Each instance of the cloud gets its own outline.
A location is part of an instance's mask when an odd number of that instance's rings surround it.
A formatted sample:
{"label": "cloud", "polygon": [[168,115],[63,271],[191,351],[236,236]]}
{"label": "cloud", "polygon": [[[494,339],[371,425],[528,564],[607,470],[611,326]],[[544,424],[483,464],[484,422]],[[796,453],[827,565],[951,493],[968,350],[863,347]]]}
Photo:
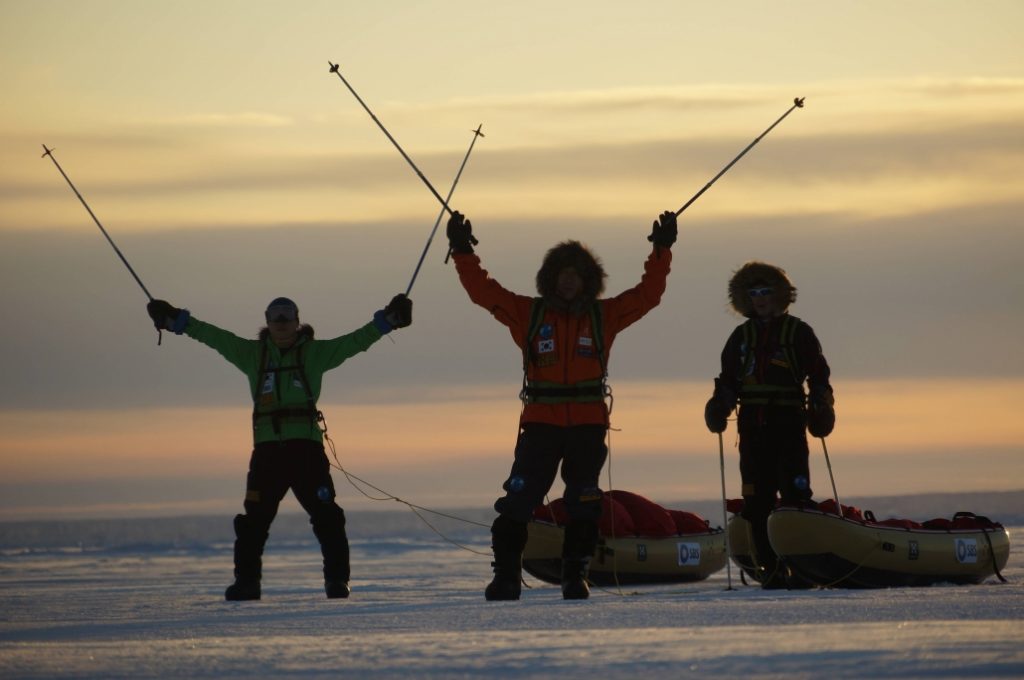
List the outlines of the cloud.
{"label": "cloud", "polygon": [[[679,202],[701,187],[789,105],[776,86],[709,86],[545,92],[514,96],[466,98],[430,104],[390,104],[383,108],[422,171],[443,191],[462,158],[468,138],[466,120],[487,120],[486,133],[469,164],[460,196],[500,217],[629,214],[681,192]],[[123,223],[141,229],[213,223],[350,220],[415,218],[432,200],[400,156],[356,107],[344,114],[204,113],[130,122],[125,128],[68,130],[46,141],[68,155],[71,175]],[[702,201],[701,209],[714,215],[814,213],[908,214],[923,205],[953,206],[1010,200],[1021,192],[1017,170],[1024,155],[1024,79],[905,79],[830,83],[809,86],[809,104],[761,143],[726,177],[732,200]],[[27,158],[37,155],[41,133],[23,130],[0,135],[0,198],[0,228],[33,228],[49,223],[65,189],[43,165],[26,171]]]}
{"label": "cloud", "polygon": [[[192,405],[165,409],[0,411],[0,426],[6,434],[0,444],[0,517],[47,513],[71,504],[114,510],[119,501],[160,505],[164,512],[206,508],[238,502],[249,447],[249,411],[240,397],[233,406],[200,409]],[[1016,417],[1015,397],[1024,387],[1022,380],[845,380],[837,384],[837,428],[827,442],[842,496],[926,491],[1019,488],[1021,461],[1018,449],[1024,428]],[[442,387],[449,399],[438,401],[423,393],[418,401],[382,399],[321,401],[342,468],[381,488],[418,503],[488,506],[498,494],[512,456],[519,407],[510,384],[495,384],[480,388]],[[702,407],[711,390],[711,382],[618,380],[612,438],[613,487],[645,489],[656,498],[714,498],[720,477],[716,440],[703,426]],[[812,441],[811,470],[819,496],[828,496],[829,482],[819,442]],[[737,488],[734,420],[725,434],[729,488]],[[341,485],[347,506],[358,502],[354,492]],[[39,466],[38,460],[63,460],[58,468]],[[1005,473],[993,479],[993,466]]]}
{"label": "cloud", "polygon": [[703,113],[717,116],[738,110],[749,116],[751,110],[776,110],[782,114],[795,96],[808,96],[807,111],[814,111],[822,100],[831,102],[841,100],[884,108],[888,102],[897,102],[903,106],[915,100],[920,106],[931,100],[939,101],[947,111],[962,111],[983,102],[992,103],[992,97],[1020,108],[1024,95],[1024,78],[928,78],[868,79],[803,83],[799,85],[742,83],[652,87],[628,87],[603,89],[546,91],[512,95],[459,96],[443,102],[418,103],[390,102],[386,105],[389,114],[401,116],[447,116],[454,112],[490,113],[489,119],[504,112],[525,113],[542,120],[547,115],[556,116],[568,110],[582,120],[603,118],[609,113],[659,109],[669,113]]}
{"label": "cloud", "polygon": [[925,78],[911,81],[909,85],[902,83],[893,84],[892,89],[902,89],[908,87],[913,90],[932,96],[962,100],[962,98],[976,95],[1005,97],[1007,96],[1024,97],[1024,79],[1020,78],[974,77],[976,78]]}
{"label": "cloud", "polygon": [[264,112],[249,111],[234,113],[198,113],[181,116],[174,118],[160,119],[144,124],[149,125],[175,127],[199,127],[224,128],[253,127],[257,128],[270,127],[287,127],[295,124],[294,119],[288,116]]}
{"label": "cloud", "polygon": [[447,110],[513,111],[540,115],[570,111],[586,117],[601,117],[605,112],[657,108],[678,112],[700,110],[719,112],[723,110],[766,105],[778,100],[776,88],[741,86],[692,86],[686,87],[628,88],[540,92],[514,96],[458,97],[438,105],[409,107],[412,111]]}
{"label": "cloud", "polygon": [[[633,380],[668,378],[709,381],[717,372],[721,345],[738,320],[726,311],[725,284],[731,271],[748,259],[763,259],[784,265],[801,292],[794,312],[817,330],[836,378],[1024,377],[1024,361],[1017,350],[1024,320],[1016,311],[1024,294],[1018,255],[1024,248],[1017,217],[1024,208],[1019,202],[885,218],[802,214],[709,220],[698,211],[685,217],[664,302],[617,340],[611,367],[614,375]],[[18,332],[0,336],[0,353],[8,359],[1,408],[156,407],[192,402],[198,405],[236,405],[245,391],[244,377],[213,352],[187,339],[165,334],[161,347],[144,311],[144,296],[95,227],[5,234],[0,259],[5,295],[16,303]],[[263,304],[281,294],[297,299],[321,338],[355,330],[408,283],[434,220],[345,225],[285,223],[263,228],[216,228],[114,235],[119,246],[152,293],[245,337],[256,333]],[[345,399],[417,400],[438,386],[507,383],[514,403],[522,361],[505,328],[468,301],[450,266],[443,266],[443,234],[428,254],[413,292],[416,308],[414,326],[353,359],[328,377]],[[544,249],[563,238],[582,238],[602,256],[609,274],[610,295],[635,284],[649,246],[645,238],[655,211],[630,218],[508,219],[472,215],[485,267],[506,287],[529,295]]]}
{"label": "cloud", "polygon": [[[760,194],[769,194],[769,200],[816,210],[843,208],[850,211],[903,212],[921,201],[953,202],[988,201],[1020,194],[1013,170],[1024,157],[1024,125],[1017,121],[971,124],[965,122],[917,130],[851,131],[796,136],[762,143],[727,178],[734,196],[754,193],[763,210],[769,207]],[[348,195],[351,207],[364,210],[376,197],[389,194],[427,196],[416,178],[393,149],[374,153],[339,152],[289,153],[272,150],[206,157],[200,165],[173,153],[169,163],[145,162],[129,175],[127,166],[107,167],[103,177],[83,176],[91,194],[109,202],[127,200],[150,215],[165,210],[146,201],[180,201],[199,196],[220,201],[209,208],[211,212],[237,211],[237,194],[250,194],[259,201],[267,224],[295,211],[289,196],[303,197],[303,219],[310,219],[317,203],[328,204],[332,195]],[[696,140],[665,139],[627,143],[596,142],[492,149],[481,143],[470,162],[463,185],[495,205],[519,213],[525,204],[516,207],[508,201],[518,194],[531,196],[531,205],[558,212],[559,197],[594,194],[601,213],[607,211],[607,199],[632,194],[643,202],[675,185],[696,191],[741,150],[748,140],[722,135]],[[12,175],[0,184],[0,195],[24,205],[25,220],[8,220],[12,223],[30,224],[46,211],[45,205],[34,211],[25,201],[52,199],[66,189],[50,175],[38,174],[31,180]],[[418,154],[418,165],[442,192],[464,153],[463,149]],[[194,213],[193,222],[210,221],[210,213]],[[613,195],[598,187],[619,187]],[[104,145],[108,138],[101,136],[92,143]],[[807,184],[820,188],[807,196]],[[713,205],[725,210],[733,201]],[[391,201],[401,211],[401,202]]]}

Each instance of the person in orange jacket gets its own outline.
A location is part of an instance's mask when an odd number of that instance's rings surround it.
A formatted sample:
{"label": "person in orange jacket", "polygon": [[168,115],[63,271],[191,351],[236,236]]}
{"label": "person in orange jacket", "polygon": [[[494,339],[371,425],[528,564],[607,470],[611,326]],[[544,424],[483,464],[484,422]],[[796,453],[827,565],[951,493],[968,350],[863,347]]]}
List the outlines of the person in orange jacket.
{"label": "person in orange jacket", "polygon": [[473,302],[487,310],[508,329],[523,355],[524,374],[521,398],[524,404],[511,472],[503,485],[505,493],[494,505],[498,515],[491,526],[494,576],[484,592],[487,600],[518,600],[521,593],[521,566],[529,519],[550,489],[561,464],[565,504],[570,519],[565,529],[562,554],[562,591],[564,599],[584,599],[590,596],[586,578],[590,558],[596,548],[602,495],[598,479],[607,455],[605,440],[610,414],[605,402],[608,353],[617,334],[660,303],[671,264],[671,247],[677,236],[676,213],[667,210],[654,224],[649,238],[653,243],[640,284],[614,297],[601,299],[606,275],[600,260],[578,241],[563,241],[549,250],[535,279],[539,298],[512,293],[489,276],[475,253],[471,222],[454,212],[447,225],[447,235],[460,281]]}

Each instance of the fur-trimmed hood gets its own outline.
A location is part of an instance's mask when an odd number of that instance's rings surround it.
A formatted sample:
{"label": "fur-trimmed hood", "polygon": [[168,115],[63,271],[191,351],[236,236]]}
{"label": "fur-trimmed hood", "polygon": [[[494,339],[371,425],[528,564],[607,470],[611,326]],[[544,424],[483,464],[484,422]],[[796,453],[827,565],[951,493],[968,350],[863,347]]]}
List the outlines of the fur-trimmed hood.
{"label": "fur-trimmed hood", "polygon": [[749,318],[754,316],[754,311],[748,292],[750,288],[765,287],[770,287],[774,289],[774,293],[782,311],[787,310],[790,304],[795,303],[797,296],[797,290],[782,268],[761,261],[750,261],[735,271],[729,283],[728,291],[729,299],[732,308],[741,315]]}
{"label": "fur-trimmed hood", "polygon": [[[305,337],[311,341],[314,337],[314,331],[313,327],[307,324],[300,324],[297,330],[297,342]],[[262,341],[266,340],[269,336],[269,328],[265,326],[259,330],[258,339]]]}
{"label": "fur-trimmed hood", "polygon": [[549,303],[558,303],[557,288],[558,275],[564,268],[573,267],[581,277],[583,284],[583,289],[578,299],[574,301],[573,306],[583,308],[595,300],[604,292],[605,282],[607,275],[599,258],[592,253],[587,246],[574,239],[557,244],[546,253],[541,267],[536,276],[536,285],[538,293]]}

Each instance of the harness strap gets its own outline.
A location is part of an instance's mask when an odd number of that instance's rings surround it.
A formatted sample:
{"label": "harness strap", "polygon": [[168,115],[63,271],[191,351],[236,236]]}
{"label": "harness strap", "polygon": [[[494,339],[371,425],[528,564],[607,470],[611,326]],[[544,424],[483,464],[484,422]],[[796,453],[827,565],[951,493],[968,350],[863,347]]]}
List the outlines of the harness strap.
{"label": "harness strap", "polygon": [[604,354],[603,318],[599,301],[595,300],[589,310],[594,344],[601,370],[601,378],[583,381],[570,385],[549,381],[535,381],[528,378],[529,363],[534,359],[534,339],[542,327],[546,309],[544,298],[533,298],[523,355],[523,385],[519,396],[524,404],[556,404],[572,402],[587,402],[602,401],[611,395],[610,387],[606,384],[607,376],[606,360]]}
{"label": "harness strap", "polygon": [[[295,365],[268,367],[268,348],[265,340],[261,344],[260,379],[257,383],[253,395],[253,430],[257,428],[259,420],[270,418],[275,435],[280,435],[281,421],[308,422],[312,428],[325,420],[322,412],[318,410],[304,371],[303,356],[304,344],[299,345],[296,351],[296,361]],[[280,381],[275,377],[280,373],[294,371],[298,376],[307,398],[307,403],[305,407],[290,406],[260,410],[259,400],[262,387],[265,383],[269,374],[275,375],[274,388],[278,403],[280,399]]]}
{"label": "harness strap", "polygon": [[806,401],[802,390],[798,388],[769,385],[744,385],[741,389],[740,403],[746,405],[770,405],[802,407]]}
{"label": "harness strap", "polygon": [[[802,386],[803,378],[795,348],[795,336],[800,323],[799,319],[787,314],[782,319],[778,334],[778,344],[788,364],[794,385],[749,384],[741,383],[739,400],[742,405],[761,405],[805,407],[806,399]],[[753,368],[759,335],[757,323],[754,319],[750,319],[742,326],[744,352],[742,375],[746,376],[750,374]]]}
{"label": "harness strap", "polygon": [[553,404],[572,402],[590,402],[603,400],[607,394],[603,380],[591,380],[569,385],[544,381],[528,381],[526,386],[519,396],[525,403]]}

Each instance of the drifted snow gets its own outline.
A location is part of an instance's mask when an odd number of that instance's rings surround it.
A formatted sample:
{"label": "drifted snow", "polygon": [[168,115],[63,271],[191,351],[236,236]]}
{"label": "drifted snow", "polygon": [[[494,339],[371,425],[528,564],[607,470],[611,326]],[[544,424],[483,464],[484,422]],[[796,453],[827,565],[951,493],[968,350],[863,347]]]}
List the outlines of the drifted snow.
{"label": "drifted snow", "polygon": [[[1024,677],[1024,562],[1017,529],[1011,529],[1012,553],[1005,574],[1010,583],[878,590],[763,591],[741,584],[735,567],[732,571],[734,590],[727,590],[725,569],[699,584],[596,590],[588,602],[563,602],[558,589],[531,578],[520,602],[487,603],[481,595],[490,570],[488,558],[453,547],[418,531],[394,532],[384,541],[353,539],[353,596],[347,601],[327,601],[323,595],[318,550],[314,542],[276,542],[273,531],[264,568],[264,600],[250,603],[225,603],[222,595],[232,569],[229,542],[184,547],[141,545],[110,548],[13,550],[8,546],[0,559],[0,676],[4,678],[343,677],[633,678],[638,677],[937,678]],[[462,537],[476,549],[487,550],[485,530]]]}

